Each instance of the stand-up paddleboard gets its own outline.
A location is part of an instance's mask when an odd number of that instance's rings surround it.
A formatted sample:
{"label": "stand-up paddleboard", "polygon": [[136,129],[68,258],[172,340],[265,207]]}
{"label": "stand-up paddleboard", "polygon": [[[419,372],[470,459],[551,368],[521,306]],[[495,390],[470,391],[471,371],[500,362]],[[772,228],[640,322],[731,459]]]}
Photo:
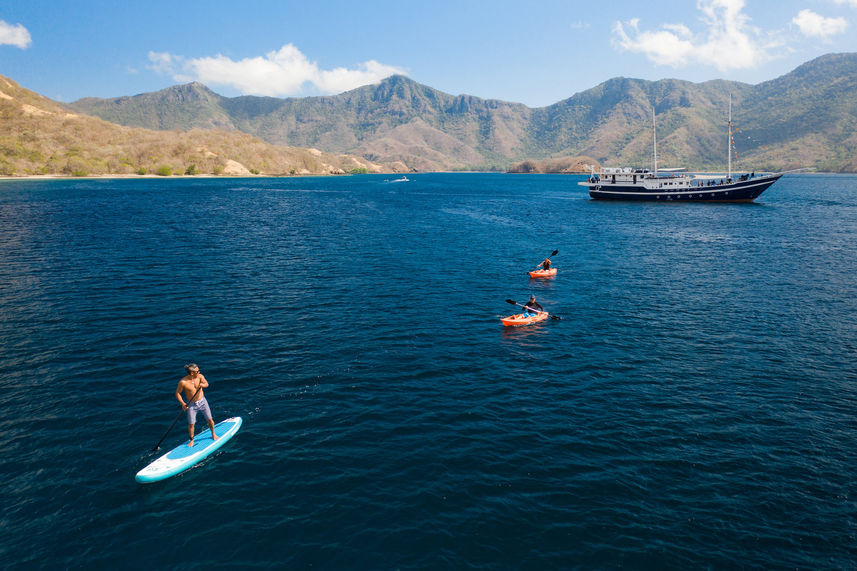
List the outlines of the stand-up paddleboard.
{"label": "stand-up paddleboard", "polygon": [[157,459],[141,470],[136,475],[135,480],[140,483],[150,483],[166,479],[184,471],[206,458],[230,440],[238,431],[242,424],[242,417],[233,417],[220,422],[215,425],[215,430],[218,440],[213,440],[210,428],[206,426],[204,431],[194,437],[194,446],[188,447],[188,440]]}

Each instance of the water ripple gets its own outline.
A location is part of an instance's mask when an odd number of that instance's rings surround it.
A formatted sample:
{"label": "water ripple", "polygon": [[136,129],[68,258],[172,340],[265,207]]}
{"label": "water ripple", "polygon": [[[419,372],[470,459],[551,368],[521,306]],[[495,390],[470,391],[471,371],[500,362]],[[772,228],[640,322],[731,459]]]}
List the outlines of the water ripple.
{"label": "water ripple", "polygon": [[[857,270],[854,177],[786,176],[754,205],[645,205],[591,202],[575,185],[577,176],[413,175],[408,183],[391,186],[378,177],[225,180],[0,182],[0,332],[3,360],[0,366],[0,472],[5,509],[0,517],[0,557],[10,567],[138,567],[505,568],[854,568],[857,564],[857,494],[854,457],[857,341]],[[133,473],[156,457],[150,450],[179,411],[172,393],[187,361],[200,362],[216,418],[243,415],[246,425],[229,445],[184,474],[150,487],[134,484]],[[531,294],[561,320],[515,329],[501,327],[498,319],[515,311],[504,299],[524,300]],[[556,247],[557,279],[529,280],[525,273]],[[165,444],[179,444],[185,429],[181,421]]]}

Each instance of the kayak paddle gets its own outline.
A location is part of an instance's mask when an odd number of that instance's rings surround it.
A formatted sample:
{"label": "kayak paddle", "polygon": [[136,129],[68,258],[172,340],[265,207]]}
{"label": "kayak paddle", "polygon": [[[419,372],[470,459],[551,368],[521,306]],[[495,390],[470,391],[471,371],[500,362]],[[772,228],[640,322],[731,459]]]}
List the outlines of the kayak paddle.
{"label": "kayak paddle", "polygon": [[[526,308],[526,306],[518,303],[510,299],[506,299],[505,301],[510,304],[517,305]],[[555,320],[561,320],[562,318],[558,316],[548,313],[548,317]],[[537,313],[546,313],[548,312],[536,310],[531,308],[527,308],[528,310],[533,311]]]}
{"label": "kayak paddle", "polygon": [[[546,258],[550,258],[557,255],[558,254],[558,250],[555,250]],[[538,265],[537,264],[536,270],[538,270],[539,266],[541,266],[543,262]]]}

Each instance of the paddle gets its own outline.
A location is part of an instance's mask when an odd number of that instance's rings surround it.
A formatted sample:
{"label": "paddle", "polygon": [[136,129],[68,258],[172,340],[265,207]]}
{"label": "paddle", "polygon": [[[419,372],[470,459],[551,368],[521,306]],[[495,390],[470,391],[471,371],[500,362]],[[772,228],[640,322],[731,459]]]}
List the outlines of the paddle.
{"label": "paddle", "polygon": [[[185,408],[182,406],[182,410],[177,416],[166,432],[156,445],[152,450],[153,451],[159,450],[161,444],[178,421],[182,414],[185,413]],[[200,386],[191,398],[189,402],[193,401],[202,388],[202,386]]]}
{"label": "paddle", "polygon": [[[506,299],[505,301],[510,304],[517,305],[538,313],[548,313],[546,312],[537,310],[530,308],[528,308],[524,305],[516,302],[510,299]],[[559,316],[548,314],[548,317],[555,320],[560,320],[563,319]]]}
{"label": "paddle", "polygon": [[[558,254],[558,250],[554,250],[547,258],[550,258],[557,255]],[[534,271],[537,270],[538,270],[539,266],[541,266],[543,262],[539,264]]]}

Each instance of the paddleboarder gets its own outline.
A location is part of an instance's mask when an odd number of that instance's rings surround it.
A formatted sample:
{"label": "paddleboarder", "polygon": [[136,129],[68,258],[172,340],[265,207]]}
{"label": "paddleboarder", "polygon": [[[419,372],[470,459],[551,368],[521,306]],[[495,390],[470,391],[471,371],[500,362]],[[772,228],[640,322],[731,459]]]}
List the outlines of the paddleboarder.
{"label": "paddleboarder", "polygon": [[533,314],[544,311],[543,307],[537,302],[535,296],[531,294],[529,301],[523,306],[525,314],[529,315],[532,313]]}
{"label": "paddleboarder", "polygon": [[[184,365],[188,374],[180,380],[175,393],[176,398],[182,404],[182,410],[187,411],[188,421],[188,430],[190,438],[187,446],[194,446],[194,432],[197,412],[202,413],[211,429],[213,440],[218,440],[215,430],[215,424],[208,404],[206,400],[202,389],[210,385],[199,371],[199,367],[194,363]],[[187,402],[182,397],[183,391]]]}

